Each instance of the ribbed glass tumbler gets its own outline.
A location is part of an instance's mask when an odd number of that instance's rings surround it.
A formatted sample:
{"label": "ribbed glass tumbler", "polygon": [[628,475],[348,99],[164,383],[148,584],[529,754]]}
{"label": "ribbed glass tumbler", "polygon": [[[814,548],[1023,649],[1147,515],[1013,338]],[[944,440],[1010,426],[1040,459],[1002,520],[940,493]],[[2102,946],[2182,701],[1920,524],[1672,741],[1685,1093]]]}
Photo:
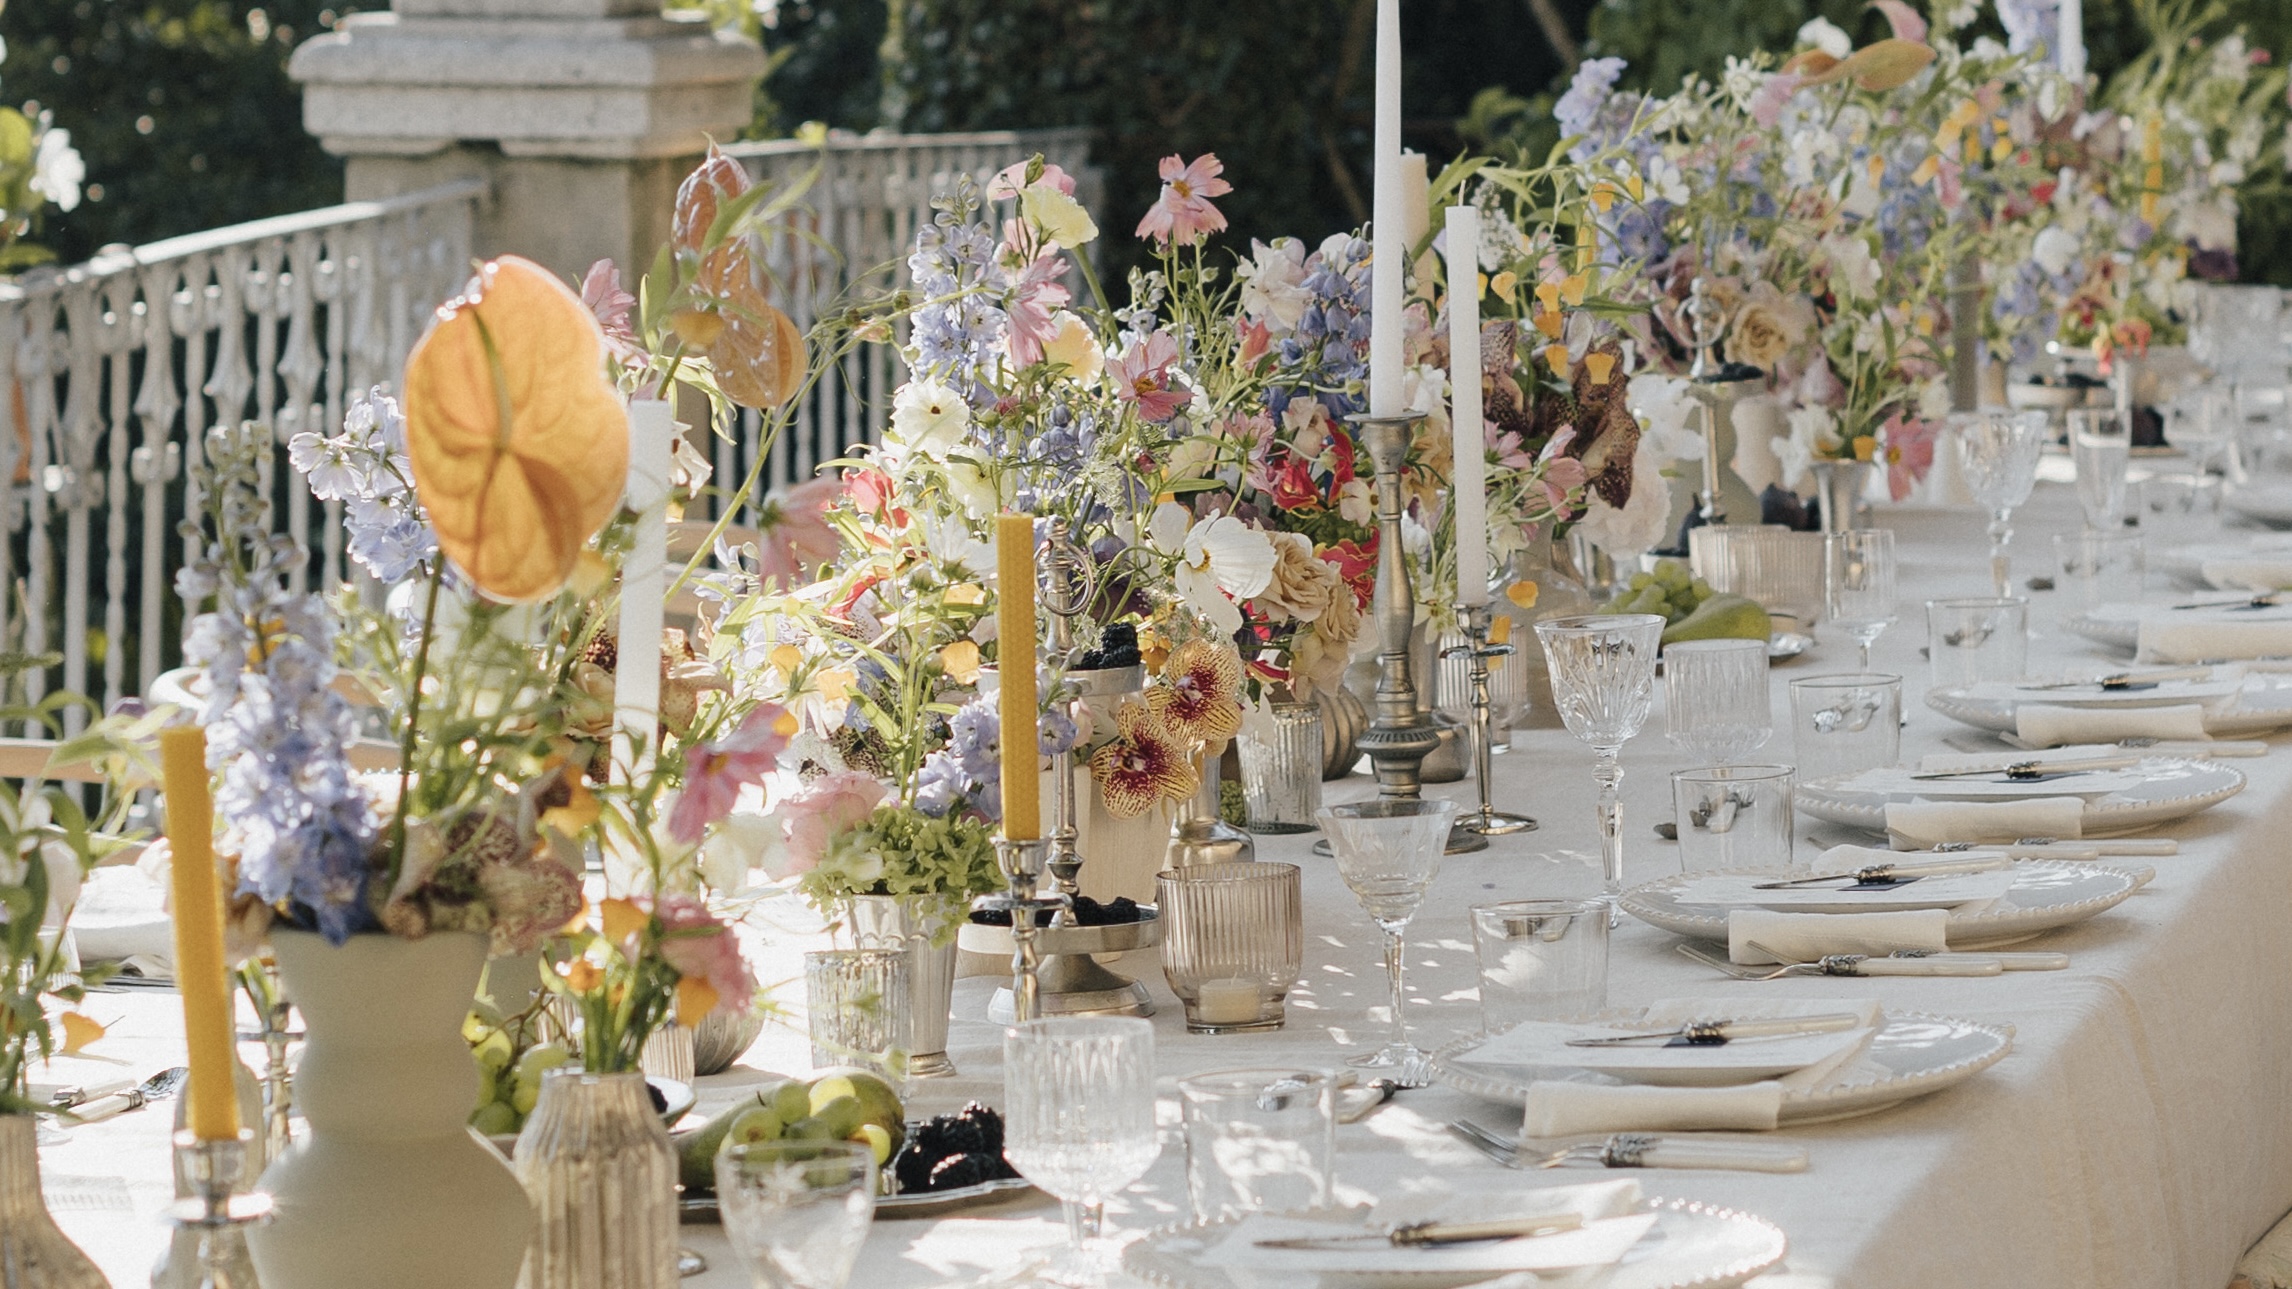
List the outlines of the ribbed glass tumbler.
{"label": "ribbed glass tumbler", "polygon": [[804,954],[809,1036],[815,1068],[853,1064],[882,1074],[895,1081],[905,1080],[908,1055],[912,1047],[912,1010],[910,1003],[913,955],[902,948],[810,951]]}
{"label": "ribbed glass tumbler", "polygon": [[1320,806],[1325,753],[1322,712],[1318,703],[1272,703],[1262,716],[1245,721],[1236,742],[1249,831],[1276,835],[1315,831],[1315,814]]}
{"label": "ribbed glass tumbler", "polygon": [[1300,973],[1303,954],[1301,872],[1297,865],[1271,862],[1233,862],[1166,870],[1158,876],[1157,894],[1162,926],[1161,956],[1167,983],[1183,1004],[1189,1032],[1213,1034],[1276,1029],[1285,1022],[1284,999]]}

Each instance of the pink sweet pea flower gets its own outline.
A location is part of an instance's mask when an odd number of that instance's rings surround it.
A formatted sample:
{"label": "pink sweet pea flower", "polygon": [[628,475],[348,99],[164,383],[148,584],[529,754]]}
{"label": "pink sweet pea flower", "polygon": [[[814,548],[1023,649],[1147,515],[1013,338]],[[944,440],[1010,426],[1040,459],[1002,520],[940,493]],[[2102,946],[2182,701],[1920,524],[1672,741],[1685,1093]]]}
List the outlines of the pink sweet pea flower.
{"label": "pink sweet pea flower", "polygon": [[793,721],[780,706],[767,702],[753,709],[735,730],[720,740],[691,747],[686,752],[685,783],[669,818],[669,836],[688,846],[701,842],[709,825],[729,815],[744,786],[761,783],[775,768],[793,730]]}
{"label": "pink sweet pea flower", "polygon": [[688,895],[668,894],[658,898],[653,910],[661,925],[660,957],[682,977],[704,981],[716,994],[716,1011],[735,1013],[745,1010],[752,1000],[755,981],[742,956],[733,929],[715,917],[699,899]]}
{"label": "pink sweet pea flower", "polygon": [[1783,109],[1799,88],[1802,79],[1796,72],[1779,72],[1772,76],[1755,91],[1750,101],[1749,110],[1755,121],[1763,128],[1772,129],[1779,123]]}
{"label": "pink sweet pea flower", "polygon": [[1010,326],[1008,343],[1012,359],[1018,367],[1024,368],[1043,361],[1045,343],[1056,335],[1058,328],[1053,316],[1071,300],[1070,292],[1058,279],[1064,268],[1063,261],[1055,253],[1038,256],[1022,273],[1015,286],[1007,311]]}
{"label": "pink sweet pea flower", "polygon": [[776,812],[783,825],[786,841],[784,870],[773,873],[775,877],[811,871],[825,858],[834,840],[866,819],[887,796],[886,786],[872,775],[846,770],[823,775],[784,799]]}
{"label": "pink sweet pea flower", "polygon": [[597,320],[614,357],[626,364],[640,363],[646,358],[628,319],[637,301],[622,287],[617,267],[611,259],[599,259],[588,269],[581,286],[581,300]]}
{"label": "pink sweet pea flower", "polygon": [[1157,331],[1130,345],[1112,364],[1117,396],[1136,405],[1142,418],[1153,423],[1166,422],[1191,401],[1192,392],[1170,380],[1170,372],[1180,355],[1176,343],[1166,332]]}
{"label": "pink sweet pea flower", "polygon": [[1008,200],[1016,197],[1023,188],[1031,186],[1053,188],[1067,196],[1073,196],[1076,186],[1074,178],[1057,165],[1046,163],[1039,178],[1031,185],[1026,182],[1026,173],[1030,162],[1022,161],[1006,167],[989,182],[985,195],[991,200]]}
{"label": "pink sweet pea flower", "polygon": [[1225,229],[1228,221],[1207,199],[1230,193],[1232,186],[1221,178],[1222,164],[1214,153],[1206,153],[1187,164],[1176,154],[1163,159],[1158,170],[1164,185],[1158,200],[1137,226],[1136,237],[1191,246],[1204,235]]}
{"label": "pink sweet pea flower", "polygon": [[840,553],[840,537],[825,515],[845,494],[845,481],[832,475],[819,477],[766,498],[758,523],[764,539],[759,551],[759,573],[763,578],[776,580],[781,589],[790,589],[811,579],[813,571]]}

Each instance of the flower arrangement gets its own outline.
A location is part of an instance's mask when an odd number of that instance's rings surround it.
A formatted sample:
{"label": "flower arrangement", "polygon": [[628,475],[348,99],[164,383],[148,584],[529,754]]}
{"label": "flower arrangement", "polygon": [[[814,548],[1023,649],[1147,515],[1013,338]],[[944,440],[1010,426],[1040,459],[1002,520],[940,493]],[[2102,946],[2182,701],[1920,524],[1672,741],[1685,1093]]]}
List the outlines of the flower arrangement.
{"label": "flower arrangement", "polygon": [[67,214],[78,206],[86,173],[85,162],[70,140],[70,131],[53,126],[52,114],[42,109],[35,117],[14,107],[0,106],[0,271],[18,270],[53,260],[53,253],[27,239],[37,234],[47,205]]}

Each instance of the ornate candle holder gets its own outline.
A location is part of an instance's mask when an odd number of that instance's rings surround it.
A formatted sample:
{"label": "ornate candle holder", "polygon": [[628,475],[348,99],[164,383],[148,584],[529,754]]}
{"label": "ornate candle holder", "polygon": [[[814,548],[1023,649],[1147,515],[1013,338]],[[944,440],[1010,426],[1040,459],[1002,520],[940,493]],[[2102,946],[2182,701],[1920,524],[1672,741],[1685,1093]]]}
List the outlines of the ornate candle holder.
{"label": "ornate candle holder", "polygon": [[1065,894],[1041,895],[1037,893],[1048,866],[1050,843],[1042,839],[1013,840],[998,834],[994,842],[998,864],[1008,888],[1005,894],[981,900],[981,907],[1008,912],[1013,977],[1011,991],[1014,1023],[1022,1023],[1039,1017],[1039,975],[1041,964],[1036,913],[1051,909],[1055,918],[1070,905]]}
{"label": "ornate candle holder", "polygon": [[1699,276],[1692,282],[1690,298],[1683,309],[1696,355],[1689,373],[1689,394],[1702,406],[1701,431],[1704,443],[1703,480],[1696,513],[1698,525],[1726,524],[1727,517],[1720,499],[1721,481],[1720,426],[1732,425],[1732,407],[1749,392],[1755,381],[1729,377],[1726,365],[1715,360],[1714,350],[1725,333],[1726,310],[1710,296],[1708,280]]}
{"label": "ornate candle holder", "polygon": [[170,1275],[167,1283],[200,1289],[255,1289],[258,1283],[245,1240],[245,1228],[270,1220],[273,1199],[265,1192],[237,1192],[253,1132],[243,1128],[234,1139],[202,1140],[189,1130],[176,1133],[173,1138],[178,1175],[193,1193],[170,1208],[169,1222],[192,1239],[196,1260]]}
{"label": "ornate candle holder", "polygon": [[[1383,416],[1360,414],[1349,418],[1357,424],[1374,466],[1379,544],[1375,601],[1379,672],[1370,724],[1358,743],[1371,759],[1382,797],[1410,799],[1421,797],[1424,759],[1439,748],[1442,740],[1429,712],[1420,708],[1412,664],[1415,604],[1406,566],[1400,527],[1405,459],[1420,413]],[[1485,849],[1486,838],[1459,828],[1452,831],[1447,854]],[[1316,845],[1316,853],[1328,854],[1326,839]]]}
{"label": "ornate candle holder", "polygon": [[1528,816],[1495,810],[1492,804],[1493,706],[1490,687],[1491,660],[1512,655],[1516,650],[1510,643],[1490,644],[1493,609],[1487,604],[1466,607],[1464,625],[1470,644],[1445,649],[1443,657],[1465,657],[1469,663],[1475,763],[1479,796],[1478,811],[1462,816],[1454,827],[1482,836],[1504,835],[1537,829],[1538,821]]}

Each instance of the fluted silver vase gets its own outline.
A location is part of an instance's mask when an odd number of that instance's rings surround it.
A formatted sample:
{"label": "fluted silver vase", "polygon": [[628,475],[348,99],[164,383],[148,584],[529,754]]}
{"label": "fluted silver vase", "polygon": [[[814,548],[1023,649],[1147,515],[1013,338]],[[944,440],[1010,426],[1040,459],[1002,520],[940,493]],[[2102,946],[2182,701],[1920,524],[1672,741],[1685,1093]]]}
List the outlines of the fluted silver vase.
{"label": "fluted silver vase", "polygon": [[651,1104],[643,1073],[594,1074],[565,1068],[545,1074],[538,1102],[517,1143],[512,1165],[533,1203],[538,1220],[518,1284],[519,1289],[671,1289],[678,1284],[677,1156],[664,1125]]}
{"label": "fluted silver vase", "polygon": [[911,1014],[909,1078],[951,1077],[957,1070],[946,1052],[957,948],[950,924],[952,913],[889,895],[859,895],[848,899],[848,922],[856,948],[905,949],[911,954],[909,993]]}

